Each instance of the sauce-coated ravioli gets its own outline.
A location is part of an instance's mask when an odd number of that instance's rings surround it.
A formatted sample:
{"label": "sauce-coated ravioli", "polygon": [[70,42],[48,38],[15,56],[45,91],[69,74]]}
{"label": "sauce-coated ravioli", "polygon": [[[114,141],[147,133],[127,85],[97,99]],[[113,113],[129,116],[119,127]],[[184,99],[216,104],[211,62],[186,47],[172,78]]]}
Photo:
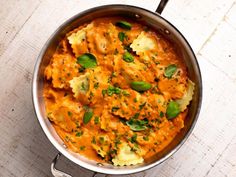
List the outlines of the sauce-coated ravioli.
{"label": "sauce-coated ravioli", "polygon": [[194,84],[188,77],[186,67],[182,60],[176,53],[172,45],[159,34],[143,25],[117,17],[113,18],[107,18],[97,19],[88,24],[85,24],[68,33],[63,40],[59,43],[58,47],[45,71],[44,100],[45,98],[47,116],[66,145],[71,150],[99,162],[106,162],[111,163],[117,166],[132,165],[145,162],[145,160],[163,150],[173,139],[176,135],[184,126],[184,120],[187,114],[187,107],[191,100],[194,92]]}

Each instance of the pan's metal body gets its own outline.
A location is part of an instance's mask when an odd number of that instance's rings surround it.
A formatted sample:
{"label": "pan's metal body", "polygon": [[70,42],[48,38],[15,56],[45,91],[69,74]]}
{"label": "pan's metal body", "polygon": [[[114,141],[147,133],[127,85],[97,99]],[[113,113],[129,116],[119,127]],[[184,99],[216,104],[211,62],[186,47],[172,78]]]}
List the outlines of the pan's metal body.
{"label": "pan's metal body", "polygon": [[[202,82],[199,67],[194,53],[186,40],[177,29],[166,20],[158,14],[138,7],[123,5],[109,5],[95,8],[85,11],[73,17],[60,26],[50,38],[42,49],[35,66],[32,89],[33,93],[33,101],[37,117],[45,134],[51,142],[62,154],[75,163],[83,167],[96,172],[110,174],[128,174],[143,171],[155,166],[161,163],[169,157],[181,147],[191,132],[197,120],[197,119],[201,105],[202,93]],[[195,92],[193,100],[190,106],[188,116],[185,122],[185,126],[172,142],[161,152],[156,156],[144,163],[139,165],[124,167],[115,167],[111,165],[105,164],[101,166],[94,161],[89,160],[77,154],[70,151],[64,146],[62,141],[57,134],[51,124],[48,120],[45,113],[45,106],[43,98],[43,85],[44,79],[43,75],[45,67],[47,66],[60,40],[64,37],[67,32],[87,22],[89,22],[96,18],[103,17],[109,17],[111,16],[123,16],[134,19],[151,27],[163,35],[176,46],[177,50],[184,60],[187,66],[190,79],[196,84]]]}

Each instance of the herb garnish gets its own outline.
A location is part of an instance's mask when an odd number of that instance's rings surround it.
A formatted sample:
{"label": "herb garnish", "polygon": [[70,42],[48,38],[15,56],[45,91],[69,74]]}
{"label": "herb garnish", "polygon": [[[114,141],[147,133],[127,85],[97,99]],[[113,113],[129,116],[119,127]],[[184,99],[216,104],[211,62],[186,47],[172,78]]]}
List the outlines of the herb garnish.
{"label": "herb garnish", "polygon": [[127,53],[126,51],[123,55],[123,60],[129,63],[134,61],[134,58],[132,54],[127,51]]}
{"label": "herb garnish", "polygon": [[94,121],[95,124],[98,124],[100,121],[98,116],[95,116]]}
{"label": "herb garnish", "polygon": [[149,90],[152,86],[151,84],[144,81],[135,81],[131,82],[131,87],[132,89],[137,91],[140,92]]}
{"label": "herb garnish", "polygon": [[89,53],[86,53],[82,55],[77,58],[77,63],[79,64],[84,68],[93,68],[97,66],[97,64],[96,57],[93,55]]}
{"label": "herb garnish", "polygon": [[177,66],[174,64],[173,64],[169,65],[169,66],[165,68],[164,75],[165,77],[170,78],[174,75],[177,70]]}
{"label": "herb garnish", "polygon": [[126,37],[127,37],[125,33],[123,32],[119,32],[118,37],[121,42],[123,42]]}
{"label": "herb garnish", "polygon": [[176,117],[180,112],[180,108],[178,103],[174,101],[170,101],[167,107],[167,108],[166,112],[167,116],[168,119],[172,119]]}
{"label": "herb garnish", "polygon": [[83,122],[85,124],[86,124],[90,121],[93,116],[93,111],[89,109],[84,113]]}
{"label": "herb garnish", "polygon": [[132,25],[129,23],[125,21],[118,21],[118,23],[117,21],[115,25],[121,28],[129,30],[132,28]]}
{"label": "herb garnish", "polygon": [[81,132],[77,132],[75,136],[78,136],[79,137],[83,135],[83,131],[79,131]]}
{"label": "herb garnish", "polygon": [[147,128],[148,120],[146,119],[141,120],[133,119],[128,120],[130,121],[126,121],[126,123],[130,128],[131,130],[136,131],[141,131],[146,129]]}

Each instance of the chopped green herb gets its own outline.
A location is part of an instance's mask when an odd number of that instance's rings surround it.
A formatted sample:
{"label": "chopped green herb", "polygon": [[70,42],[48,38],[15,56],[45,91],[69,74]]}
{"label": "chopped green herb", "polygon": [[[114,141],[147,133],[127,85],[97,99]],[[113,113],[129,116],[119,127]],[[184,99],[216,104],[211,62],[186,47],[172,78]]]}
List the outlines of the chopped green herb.
{"label": "chopped green herb", "polygon": [[95,136],[93,136],[91,142],[92,144],[96,144],[96,140]]}
{"label": "chopped green herb", "polygon": [[123,55],[123,60],[129,63],[134,61],[134,58],[132,54],[127,51],[127,53],[126,51]]}
{"label": "chopped green herb", "polygon": [[130,128],[131,130],[136,131],[141,131],[146,129],[147,128],[146,125],[148,124],[148,120],[146,119],[141,120],[133,119],[128,120],[130,121],[126,121],[126,123]]}
{"label": "chopped green herb", "polygon": [[143,103],[139,105],[139,108],[141,111],[146,104],[146,102]]}
{"label": "chopped green herb", "polygon": [[119,107],[115,106],[113,107],[112,108],[112,112],[115,112],[120,109]]}
{"label": "chopped green herb", "polygon": [[94,123],[97,124],[100,122],[99,117],[97,115],[94,119]]}
{"label": "chopped green herb", "polygon": [[123,42],[126,37],[126,34],[123,32],[119,32],[118,37],[121,42]]}
{"label": "chopped green herb", "polygon": [[85,106],[84,104],[83,109],[87,111],[88,109],[89,111],[89,108],[86,104]]}
{"label": "chopped green herb", "polygon": [[117,76],[116,73],[117,72],[112,72],[112,75],[110,76],[115,77]]}
{"label": "chopped green herb", "polygon": [[68,111],[68,116],[72,117],[71,116],[73,115],[72,112]]}
{"label": "chopped green herb", "polygon": [[117,49],[114,50],[114,55],[117,55],[119,53]]}
{"label": "chopped green herb", "polygon": [[137,119],[139,117],[140,113],[134,113],[136,114],[132,117],[135,119]]}
{"label": "chopped green herb", "polygon": [[173,64],[169,65],[169,66],[165,68],[164,75],[165,77],[170,78],[174,75],[177,70],[177,66],[174,64]]}
{"label": "chopped green herb", "polygon": [[93,68],[97,66],[97,62],[95,56],[89,53],[86,53],[82,55],[77,58],[77,63],[79,64],[84,68]]}
{"label": "chopped green herb", "polygon": [[137,140],[137,134],[136,133],[131,137],[130,141],[131,139],[131,143],[135,143]]}
{"label": "chopped green herb", "polygon": [[103,98],[107,92],[108,91],[103,89],[102,92]]}
{"label": "chopped green herb", "polygon": [[134,81],[132,82],[131,83],[131,87],[132,89],[137,91],[140,92],[148,90],[153,86],[151,84],[143,81]]}
{"label": "chopped green herb", "polygon": [[154,120],[156,121],[156,123],[160,124],[162,121],[158,118]]}
{"label": "chopped green herb", "polygon": [[166,112],[167,116],[168,119],[172,119],[176,117],[180,112],[180,108],[178,103],[174,101],[170,101],[167,107],[167,108]]}
{"label": "chopped green herb", "polygon": [[111,83],[112,77],[109,77],[107,83]]}
{"label": "chopped green herb", "polygon": [[115,142],[115,147],[118,148],[118,145],[122,143],[121,142],[119,138],[117,137],[114,142]]}
{"label": "chopped green herb", "polygon": [[81,132],[77,132],[76,135],[77,136],[79,137],[83,135],[83,131],[79,131]]}
{"label": "chopped green herb", "polygon": [[82,91],[86,91],[88,89],[85,87],[88,87],[84,85],[86,84],[83,82],[81,84],[81,89]]}
{"label": "chopped green herb", "polygon": [[80,146],[80,150],[85,150],[85,146]]}
{"label": "chopped green herb", "polygon": [[99,86],[99,82],[95,82],[97,83],[94,83],[94,87],[96,90]]}
{"label": "chopped green herb", "polygon": [[161,110],[160,115],[161,118],[164,117],[164,114]]}
{"label": "chopped green herb", "polygon": [[80,122],[76,121],[75,124],[76,124],[76,128],[79,128],[80,126]]}
{"label": "chopped green herb", "polygon": [[89,94],[89,100],[91,100],[94,95],[93,91],[92,93],[91,91]]}
{"label": "chopped green herb", "polygon": [[117,154],[117,150],[116,149],[112,149],[107,153],[112,156],[113,154],[116,155]]}
{"label": "chopped green herb", "polygon": [[147,140],[148,142],[149,138],[148,136],[144,136],[143,138],[146,142]]}
{"label": "chopped green herb", "polygon": [[99,137],[99,141],[102,145],[105,141],[104,137]]}
{"label": "chopped green herb", "polygon": [[89,110],[87,110],[84,115],[83,119],[83,123],[86,124],[90,121],[93,115],[93,111]]}
{"label": "chopped green herb", "polygon": [[130,93],[128,91],[124,90],[123,92],[122,90],[122,94],[125,96],[130,96]]}
{"label": "chopped green herb", "polygon": [[121,93],[121,89],[117,87],[109,86],[107,90],[107,92],[108,96],[112,96],[114,94],[120,94]]}
{"label": "chopped green herb", "polygon": [[117,26],[124,29],[130,30],[132,27],[133,26],[129,23],[125,21],[118,21],[117,23],[116,21],[116,26]]}

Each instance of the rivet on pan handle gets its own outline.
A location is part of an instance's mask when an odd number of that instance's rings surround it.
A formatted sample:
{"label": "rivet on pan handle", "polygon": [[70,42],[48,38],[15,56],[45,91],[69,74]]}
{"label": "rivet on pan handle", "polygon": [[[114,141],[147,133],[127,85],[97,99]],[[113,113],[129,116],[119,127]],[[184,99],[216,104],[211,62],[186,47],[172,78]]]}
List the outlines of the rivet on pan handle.
{"label": "rivet on pan handle", "polygon": [[160,14],[161,14],[165,7],[168,1],[169,0],[161,0],[156,10],[157,13]]}
{"label": "rivet on pan handle", "polygon": [[57,162],[59,159],[61,155],[61,153],[58,153],[54,159],[51,164],[51,172],[54,177],[72,177],[72,176],[56,169],[55,167]]}

